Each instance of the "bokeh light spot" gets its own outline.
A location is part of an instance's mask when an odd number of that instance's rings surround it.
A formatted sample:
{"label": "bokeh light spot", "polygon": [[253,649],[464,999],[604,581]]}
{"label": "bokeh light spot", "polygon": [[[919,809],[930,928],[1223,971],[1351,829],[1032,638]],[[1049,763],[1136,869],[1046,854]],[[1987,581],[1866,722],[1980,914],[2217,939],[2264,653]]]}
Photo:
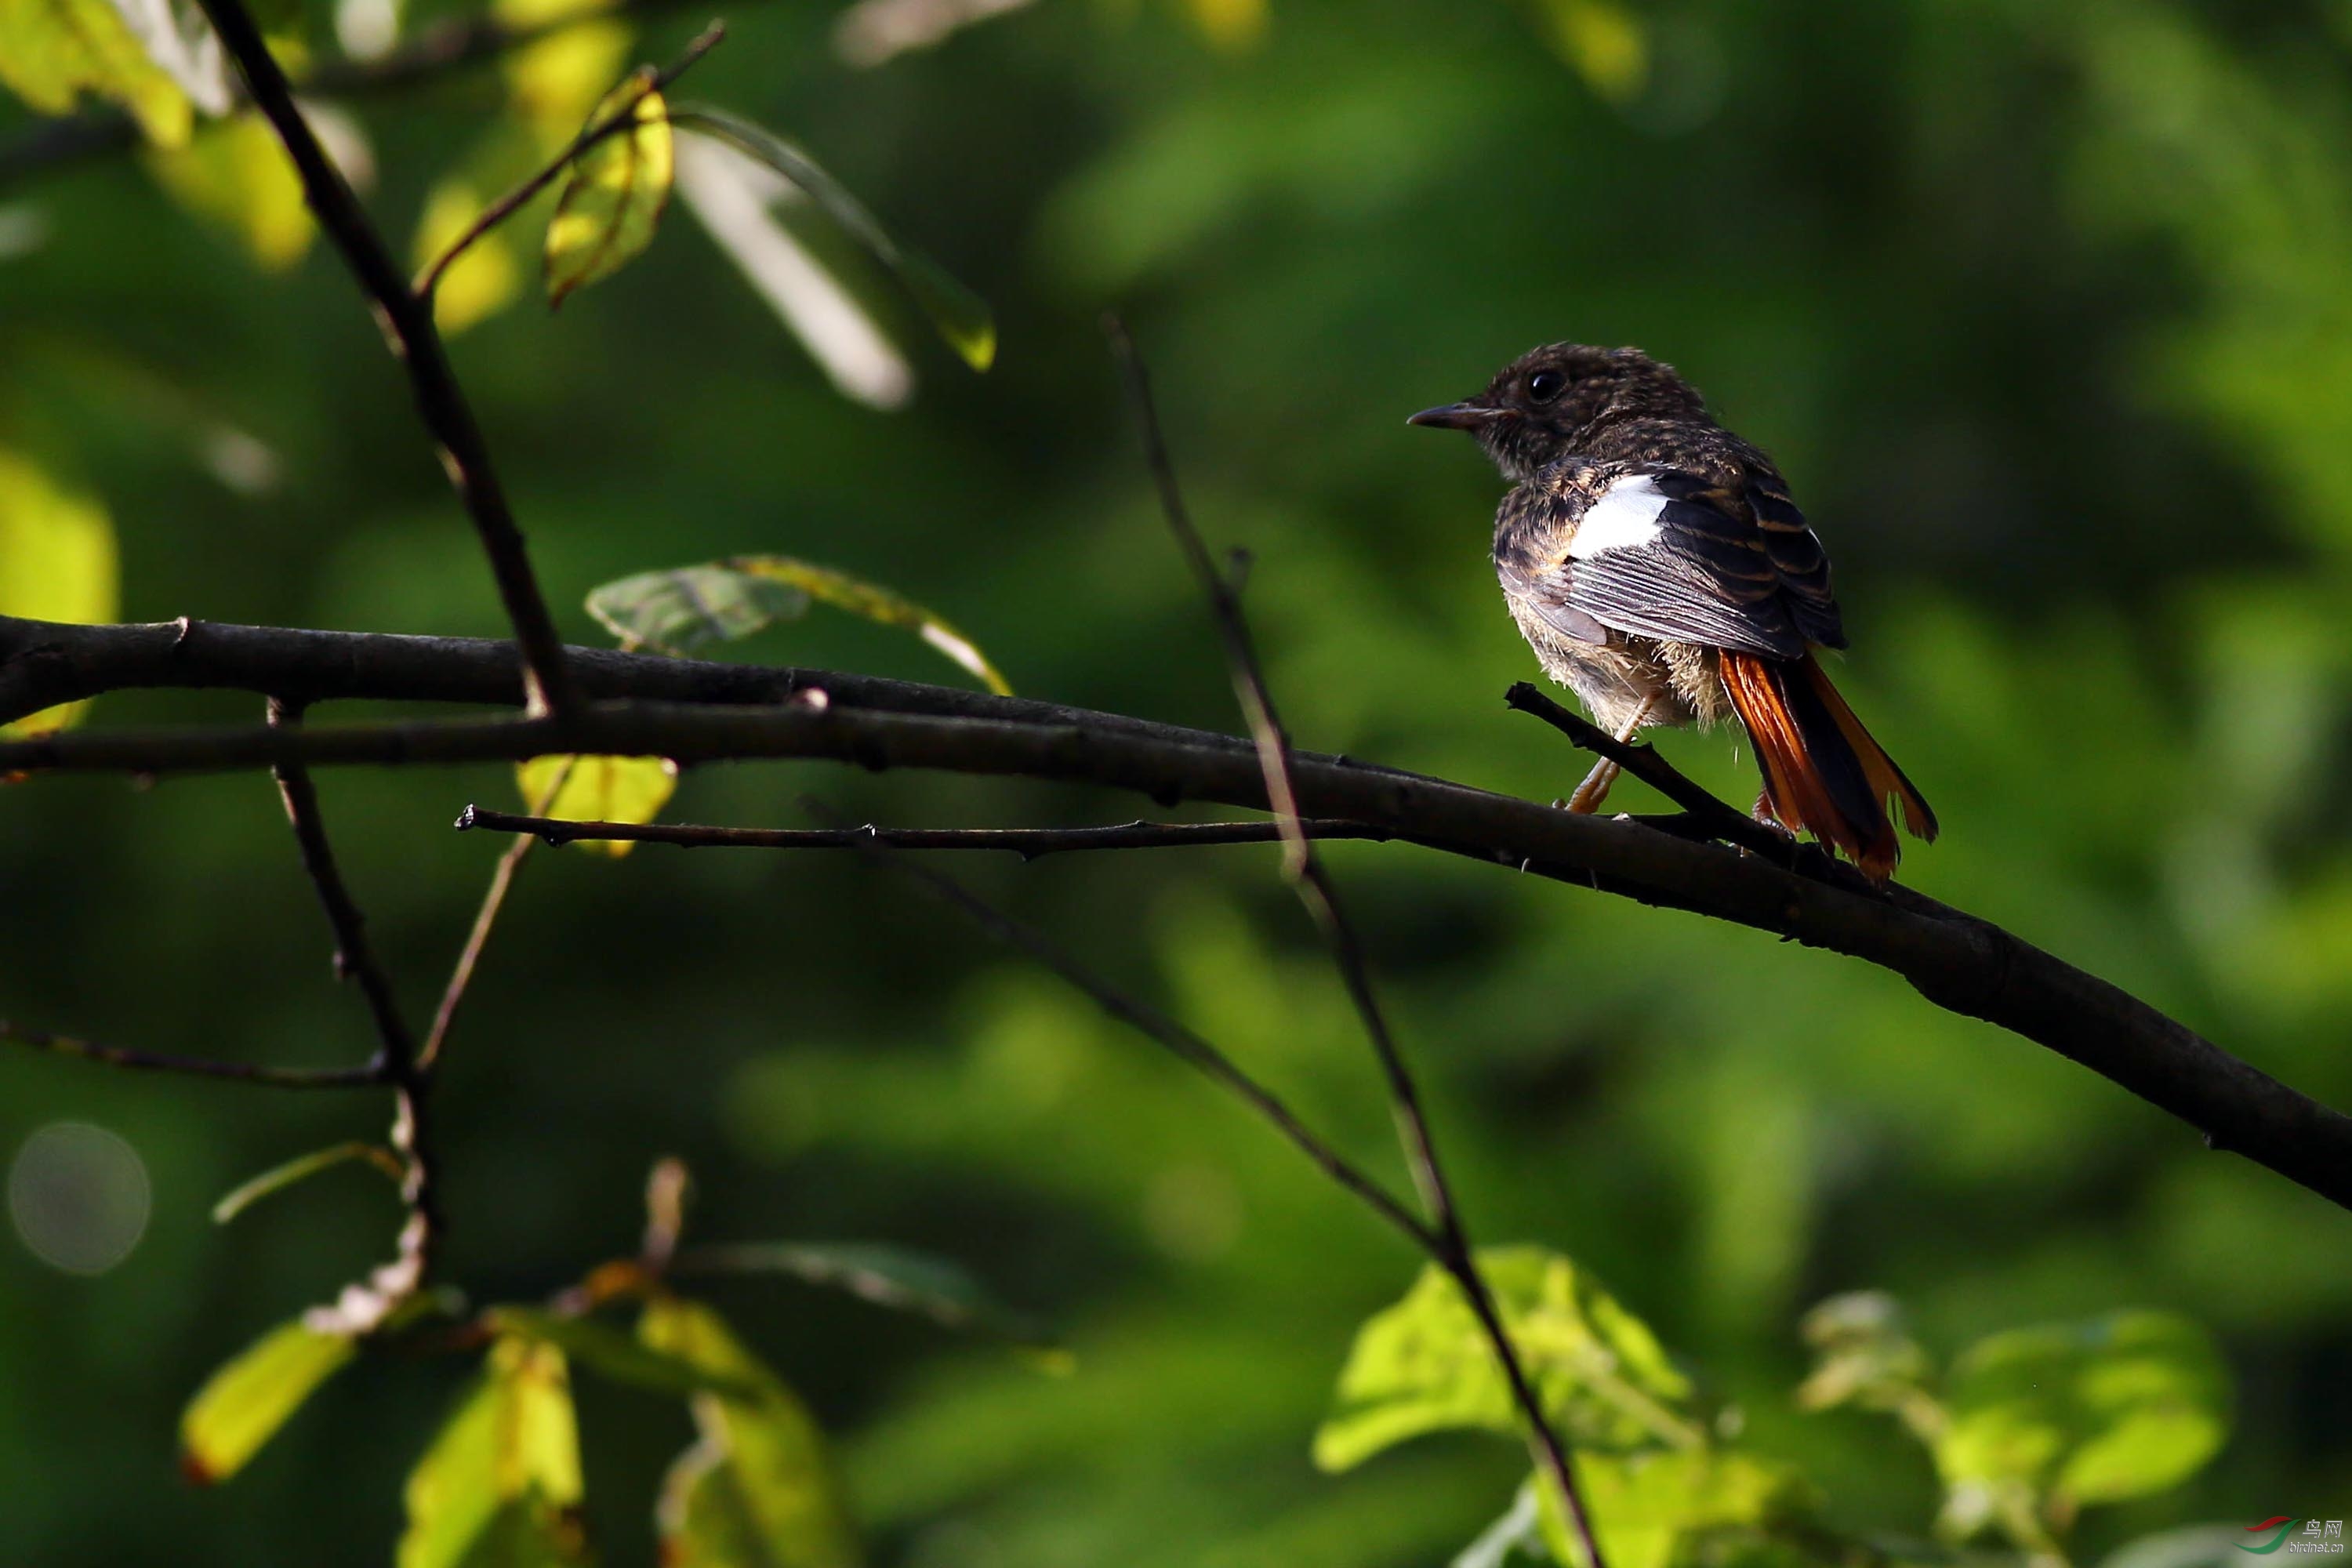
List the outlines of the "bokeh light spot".
{"label": "bokeh light spot", "polygon": [[11,1163],[7,1180],[8,1210],[19,1238],[37,1258],[63,1272],[99,1275],[117,1266],[132,1251],[144,1233],[152,1210],[152,1188],[145,1164],[131,1143],[110,1131],[87,1123],[59,1121],[38,1129],[26,1139]]}

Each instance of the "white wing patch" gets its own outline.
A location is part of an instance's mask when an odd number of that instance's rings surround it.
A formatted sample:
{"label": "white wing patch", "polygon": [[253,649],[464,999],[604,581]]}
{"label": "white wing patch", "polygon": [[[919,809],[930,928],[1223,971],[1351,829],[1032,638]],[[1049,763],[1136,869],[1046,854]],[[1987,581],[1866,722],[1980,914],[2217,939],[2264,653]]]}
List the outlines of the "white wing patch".
{"label": "white wing patch", "polygon": [[1620,478],[1583,513],[1567,552],[1571,559],[1589,560],[1606,552],[1643,548],[1656,539],[1660,531],[1659,518],[1670,498],[1658,491],[1652,475],[1641,474]]}

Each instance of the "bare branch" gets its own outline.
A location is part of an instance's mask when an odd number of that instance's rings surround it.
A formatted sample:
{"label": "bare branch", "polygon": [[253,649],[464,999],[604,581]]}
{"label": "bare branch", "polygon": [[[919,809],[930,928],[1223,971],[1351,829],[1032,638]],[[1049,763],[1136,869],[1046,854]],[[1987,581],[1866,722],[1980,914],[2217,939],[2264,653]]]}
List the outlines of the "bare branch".
{"label": "bare branch", "polygon": [[1379,1002],[1362,945],[1330,878],[1300,824],[1289,742],[1264,675],[1238,591],[1241,558],[1231,575],[1219,572],[1185,508],[1152,397],[1146,366],[1122,322],[1110,315],[1106,325],[1127,386],[1167,522],[1214,613],[1237,696],[1252,733],[1270,805],[1283,830],[1285,871],[1319,928],[1386,1079],[1399,1136],[1423,1206],[1434,1227],[1430,1255],[1454,1279],[1475,1315],[1507,1378],[1538,1468],[1546,1476],[1581,1549],[1588,1568],[1606,1568],[1568,1452],[1543,1409],[1477,1266],[1471,1239],[1445,1177],[1418,1087]]}
{"label": "bare branch", "polygon": [[159,1072],[288,1089],[354,1089],[378,1086],[384,1081],[383,1071],[376,1066],[331,1068],[294,1068],[188,1058],[104,1044],[53,1033],[0,1019],[0,1039],[36,1050],[132,1070]]}
{"label": "bare branch", "polygon": [[[39,621],[0,615],[0,724],[63,702],[130,689],[233,689],[310,702],[351,699],[521,706],[525,694],[513,643],[490,639],[250,626],[194,619],[107,626]],[[567,645],[564,661],[584,698],[753,705],[780,703],[813,689],[852,707],[1039,722],[1059,721],[1140,732],[1188,733],[1139,719],[949,687],[835,671],[734,664]]]}
{"label": "bare branch", "polygon": [[640,103],[646,96],[662,91],[724,38],[724,26],[716,21],[688,44],[677,60],[659,71],[641,67],[635,79],[636,89],[614,113],[582,131],[570,144],[547,163],[490,205],[419,274],[413,287],[415,294],[429,304],[442,278],[467,249],[527,204],[591,148],[635,123]]}
{"label": "bare branch", "polygon": [[529,705],[533,712],[569,708],[572,698],[560,641],[482,436],[436,330],[430,301],[409,289],[373,224],[297,108],[289,80],[240,0],[198,0],[256,106],[272,124],[297,168],[310,207],[353,273],[413,384],[419,413],[454,487],[476,527],[522,654]]}
{"label": "bare branch", "polygon": [[[2212,1145],[2245,1155],[2341,1205],[2352,1208],[2352,1120],[2296,1093],[2141,1001],[1988,922],[1898,886],[1878,894],[1807,879],[1766,860],[1630,822],[1580,816],[1453,782],[1302,751],[1289,760],[1302,810],[1377,826],[1418,845],[1655,905],[1685,910],[1874,963],[1901,974],[1937,1006],[2000,1026],[2069,1058],[2200,1130]],[[596,705],[565,721],[479,718],[343,726],[75,731],[0,743],[0,772],[66,770],[148,773],[267,766],[273,763],[420,764],[584,752],[667,756],[684,762],[812,756],[857,764],[1095,783],[1170,805],[1189,799],[1265,810],[1265,783],[1247,740],[1126,716],[867,676],[583,651],[577,666],[592,692],[688,700]],[[212,626],[69,626],[0,617],[0,712],[128,687],[227,687],[313,696],[512,704],[520,694],[510,646],[479,641]],[[824,689],[826,710],[778,705],[785,694]]]}
{"label": "bare branch", "polygon": [[[1709,837],[1739,846],[1785,867],[1797,864],[1801,847],[1796,840],[1730,805],[1685,776],[1649,743],[1622,742],[1547,696],[1532,684],[1521,680],[1508,689],[1504,699],[1508,708],[1531,714],[1564,733],[1578,746],[1610,760],[1680,806]],[[1859,888],[1868,885],[1858,873],[1824,856],[1819,864],[1807,866],[1808,874],[1845,871],[1847,885]]]}
{"label": "bare branch", "polygon": [[[374,1329],[423,1286],[442,1226],[428,1119],[430,1081],[420,1069],[415,1037],[404,1019],[389,980],[366,939],[364,921],[335,861],[314,786],[303,763],[289,758],[273,769],[302,860],[335,937],[334,963],[338,978],[354,977],[366,998],[381,1044],[373,1069],[394,1094],[394,1114],[389,1142],[401,1163],[400,1192],[407,1212],[393,1260],[375,1269],[366,1283],[347,1287],[331,1310],[343,1327],[355,1333]],[[272,697],[268,705],[268,727],[280,732],[300,727],[301,708]]]}
{"label": "bare branch", "polygon": [[[865,848],[877,845],[900,849],[995,850],[1013,853],[1027,860],[1055,853],[1281,842],[1284,826],[1270,822],[1166,824],[1138,821],[1118,825],[1061,828],[889,828],[868,825],[842,828],[783,829],[567,820],[507,813],[468,805],[456,821],[459,831],[480,829],[521,834],[555,845],[587,840],[658,843],[684,847],[751,847],[782,849]],[[1297,826],[1308,837],[1386,841],[1394,836],[1388,830],[1358,823],[1319,818],[1304,820]]]}
{"label": "bare branch", "polygon": [[[407,1074],[415,1053],[414,1039],[402,1016],[389,979],[368,942],[363,920],[342,879],[325,832],[316,791],[306,768],[297,760],[278,763],[272,770],[306,869],[336,939],[332,958],[336,978],[355,980],[364,996],[379,1037],[383,1069],[390,1080],[398,1081]],[[268,723],[274,728],[300,723],[301,708],[273,699],[268,704]]]}

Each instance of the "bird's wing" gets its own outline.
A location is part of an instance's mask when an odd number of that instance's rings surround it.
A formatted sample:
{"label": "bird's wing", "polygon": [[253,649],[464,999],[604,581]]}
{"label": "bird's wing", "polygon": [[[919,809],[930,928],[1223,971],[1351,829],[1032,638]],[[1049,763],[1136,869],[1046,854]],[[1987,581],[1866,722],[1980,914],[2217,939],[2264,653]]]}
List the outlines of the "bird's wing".
{"label": "bird's wing", "polygon": [[1844,646],[1823,551],[1785,495],[1759,487],[1728,488],[1681,471],[1651,468],[1587,475],[1559,492],[1570,506],[1578,494],[1589,498],[1551,571],[1545,574],[1540,592],[1562,608],[1617,631],[1785,658],[1799,657],[1810,644]]}
{"label": "bird's wing", "polygon": [[1750,482],[1742,497],[1765,542],[1767,554],[1780,574],[1798,626],[1812,643],[1834,649],[1848,646],[1832,586],[1830,564],[1823,546],[1776,476],[1773,480]]}

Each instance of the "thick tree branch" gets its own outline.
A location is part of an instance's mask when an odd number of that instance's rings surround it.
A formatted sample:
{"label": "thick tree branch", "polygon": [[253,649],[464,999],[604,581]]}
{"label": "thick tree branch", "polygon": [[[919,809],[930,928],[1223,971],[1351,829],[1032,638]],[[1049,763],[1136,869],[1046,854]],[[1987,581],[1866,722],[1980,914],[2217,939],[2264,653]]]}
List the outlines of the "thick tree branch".
{"label": "thick tree branch", "polygon": [[[230,689],[313,703],[338,699],[521,706],[525,696],[513,643],[492,639],[260,627],[186,618],[138,625],[86,625],[0,616],[0,724],[60,703],[124,689]],[[882,710],[1192,734],[1142,720],[977,691],[835,671],[730,664],[571,646],[564,660],[584,698],[750,705],[782,702],[800,691],[821,689],[835,703]]]}
{"label": "thick tree branch", "polygon": [[151,1071],[289,1089],[346,1089],[377,1087],[385,1080],[378,1066],[329,1068],[296,1068],[188,1058],[104,1044],[42,1030],[0,1019],[0,1039],[35,1050],[131,1070]]}
{"label": "thick tree branch", "polygon": [[198,0],[257,108],[269,121],[296,166],[309,206],[357,279],[394,354],[407,370],[422,419],[486,552],[525,666],[528,706],[534,711],[570,707],[572,694],[562,662],[562,647],[482,436],[436,332],[430,301],[412,290],[351,187],[324,151],[294,101],[291,86],[240,0]]}
{"label": "thick tree branch", "polygon": [[1490,1343],[1521,1416],[1538,1471],[1545,1477],[1590,1568],[1606,1568],[1568,1452],[1535,1392],[1478,1267],[1465,1223],[1450,1189],[1417,1085],[1374,990],[1368,959],[1333,881],[1303,827],[1293,773],[1290,741],[1266,681],[1238,590],[1246,560],[1236,552],[1230,573],[1220,572],[1185,507],[1141,357],[1121,321],[1106,319],[1113,352],[1123,374],[1165,520],[1210,605],[1223,640],[1235,692],[1253,737],[1268,799],[1283,835],[1285,872],[1319,928],[1386,1079],[1401,1144],[1433,1233],[1430,1255],[1458,1285]]}
{"label": "thick tree branch", "polygon": [[[1013,853],[1025,861],[1065,852],[1274,843],[1282,841],[1286,825],[1271,822],[1166,824],[1138,821],[1118,825],[1061,828],[891,828],[869,825],[840,828],[785,829],[568,820],[508,813],[468,805],[456,821],[459,831],[480,829],[525,835],[552,844],[593,841],[648,842],[687,847],[753,847],[793,850],[883,847],[904,849],[993,850]],[[1309,837],[1385,841],[1393,836],[1376,826],[1331,819],[1305,819],[1297,825]]]}
{"label": "thick tree branch", "polygon": [[[2141,1001],[1987,922],[1898,887],[1881,896],[1799,876],[1760,858],[1623,821],[1581,816],[1471,786],[1306,752],[1290,759],[1303,812],[1379,826],[1413,843],[1659,905],[1690,910],[1874,963],[1903,975],[1937,1006],[1999,1025],[2063,1055],[2202,1131],[2210,1139],[2352,1209],[2352,1120],[2299,1095]],[[133,773],[267,766],[285,757],[318,765],[511,760],[566,751],[664,755],[691,763],[733,758],[819,757],[859,764],[1092,782],[1170,805],[1188,799],[1265,810],[1265,782],[1247,740],[1125,716],[854,674],[733,666],[583,650],[573,656],[586,691],[601,697],[635,689],[656,700],[593,707],[567,721],[484,718],[341,726],[73,732],[0,744],[0,773],[66,769]],[[510,647],[479,641],[196,626],[175,642],[175,626],[68,627],[0,617],[0,717],[126,686],[226,687],[312,697],[516,703],[521,692]],[[825,710],[772,706],[792,691],[825,689]]]}

